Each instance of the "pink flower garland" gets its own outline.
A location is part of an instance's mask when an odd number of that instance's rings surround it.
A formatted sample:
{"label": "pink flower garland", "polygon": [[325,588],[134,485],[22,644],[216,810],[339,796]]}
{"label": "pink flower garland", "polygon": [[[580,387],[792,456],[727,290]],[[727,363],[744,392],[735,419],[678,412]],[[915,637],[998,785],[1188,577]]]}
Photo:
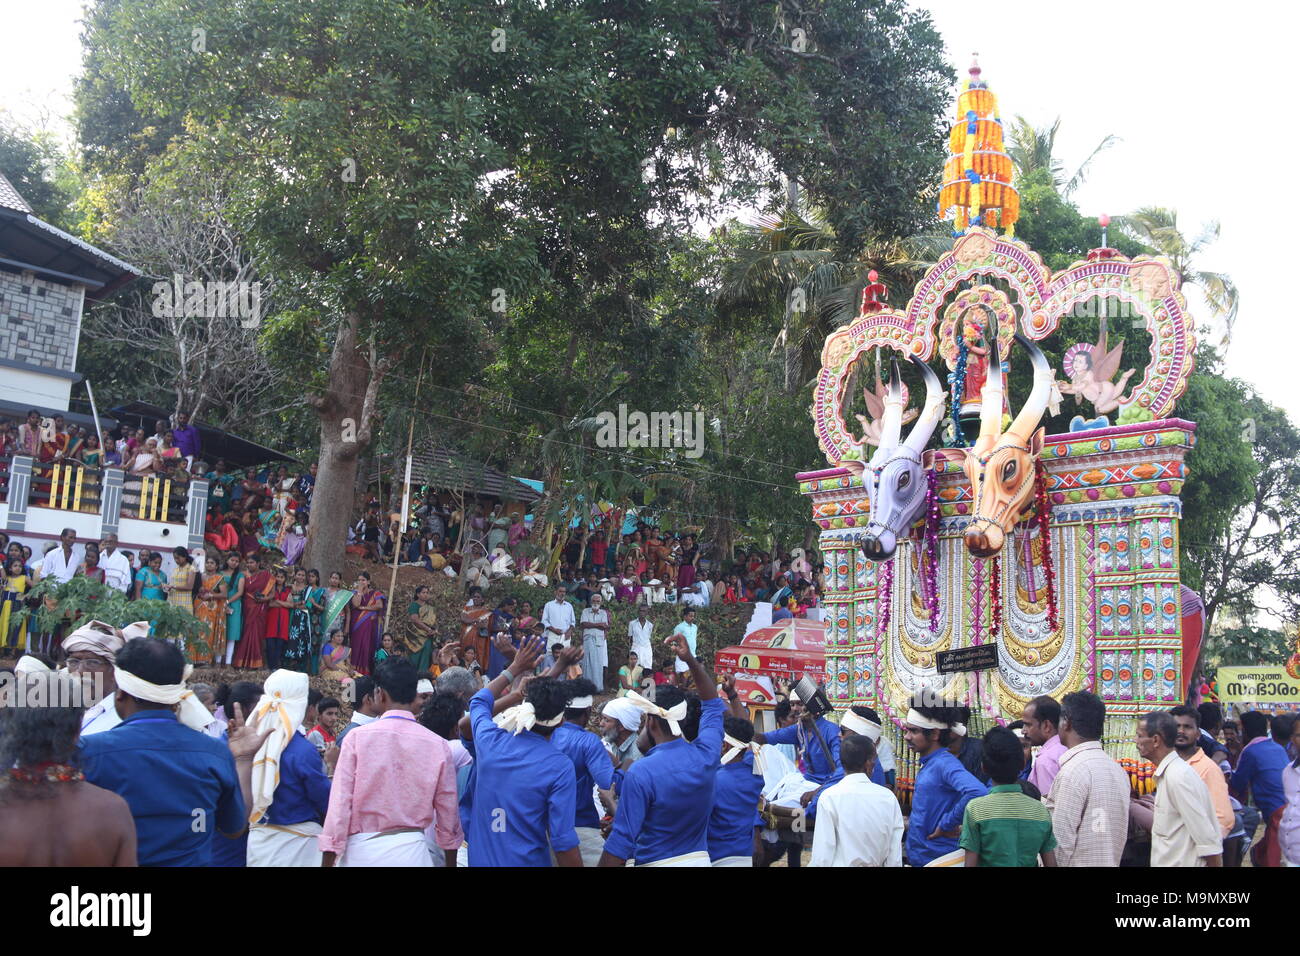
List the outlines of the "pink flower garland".
{"label": "pink flower garland", "polygon": [[890,558],[879,567],[877,582],[877,606],[879,610],[878,633],[878,640],[884,640],[889,625],[892,600],[892,588],[894,559]]}
{"label": "pink flower garland", "polygon": [[1037,462],[1035,481],[1035,492],[1037,508],[1036,516],[1043,550],[1043,561],[1046,583],[1049,629],[1054,632],[1059,626],[1059,613],[1056,599],[1055,576],[1050,534],[1050,503],[1046,491],[1046,469],[1041,460]]}

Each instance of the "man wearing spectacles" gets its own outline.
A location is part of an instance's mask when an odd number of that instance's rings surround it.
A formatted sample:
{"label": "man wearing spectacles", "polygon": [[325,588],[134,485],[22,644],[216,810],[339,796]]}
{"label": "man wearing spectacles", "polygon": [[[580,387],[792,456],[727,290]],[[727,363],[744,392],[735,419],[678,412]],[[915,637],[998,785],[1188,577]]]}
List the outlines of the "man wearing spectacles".
{"label": "man wearing spectacles", "polygon": [[86,708],[82,719],[81,736],[96,734],[116,727],[121,721],[114,704],[117,687],[114,670],[116,653],[125,643],[123,632],[112,626],[92,620],[78,628],[63,641],[62,646],[67,656],[66,665],[70,675],[80,677],[88,697],[97,702]]}

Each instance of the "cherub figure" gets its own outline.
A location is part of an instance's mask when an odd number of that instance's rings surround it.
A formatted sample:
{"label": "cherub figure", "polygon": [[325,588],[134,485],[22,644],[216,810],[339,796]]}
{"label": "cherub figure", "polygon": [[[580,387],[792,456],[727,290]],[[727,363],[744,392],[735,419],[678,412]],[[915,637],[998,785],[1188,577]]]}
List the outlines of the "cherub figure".
{"label": "cherub figure", "polygon": [[1105,414],[1118,408],[1125,401],[1121,398],[1128,380],[1134,373],[1133,369],[1125,370],[1117,382],[1110,381],[1118,369],[1121,360],[1123,339],[1112,349],[1107,349],[1107,336],[1104,329],[1097,344],[1077,343],[1065,352],[1063,363],[1070,382],[1058,383],[1062,394],[1074,394],[1077,402],[1089,401],[1097,414]]}
{"label": "cherub figure", "polygon": [[[872,415],[870,419],[860,414],[855,416],[861,425],[863,433],[862,444],[880,447],[887,392],[887,383],[877,381],[874,392],[864,387],[863,396],[868,412]],[[909,423],[919,415],[917,409],[906,409],[908,398],[906,386],[903,386],[903,400],[905,410],[902,419],[903,424]]]}

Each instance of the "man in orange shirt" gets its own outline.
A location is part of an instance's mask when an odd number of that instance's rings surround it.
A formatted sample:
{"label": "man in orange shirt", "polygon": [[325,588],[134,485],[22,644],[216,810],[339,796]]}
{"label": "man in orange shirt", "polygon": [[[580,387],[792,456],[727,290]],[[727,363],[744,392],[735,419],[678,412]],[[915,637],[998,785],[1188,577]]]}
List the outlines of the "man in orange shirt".
{"label": "man in orange shirt", "polygon": [[1207,785],[1223,837],[1227,837],[1234,827],[1235,815],[1230,803],[1227,782],[1222,770],[1206,755],[1199,745],[1200,738],[1199,715],[1197,710],[1189,706],[1179,706],[1171,709],[1170,713],[1174,717],[1177,727],[1176,749],[1180,757],[1192,767]]}

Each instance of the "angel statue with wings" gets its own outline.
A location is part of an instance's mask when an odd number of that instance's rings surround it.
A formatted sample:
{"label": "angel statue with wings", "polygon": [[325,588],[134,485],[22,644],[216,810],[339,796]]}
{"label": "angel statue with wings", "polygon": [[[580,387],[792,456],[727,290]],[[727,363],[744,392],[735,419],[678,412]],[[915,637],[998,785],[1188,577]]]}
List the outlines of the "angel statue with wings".
{"label": "angel statue with wings", "polygon": [[[1117,382],[1111,382],[1120,365],[1124,339],[1108,351],[1107,334],[1103,329],[1097,344],[1077,343],[1066,351],[1062,361],[1070,381],[1059,383],[1061,394],[1073,394],[1078,402],[1086,401],[1092,404],[1096,414],[1103,415],[1117,409],[1126,401],[1121,398],[1128,380],[1134,373],[1133,369],[1124,371]],[[1093,421],[1088,427],[1100,427]]]}
{"label": "angel statue with wings", "polygon": [[[859,414],[855,416],[863,428],[862,444],[880,447],[888,383],[877,381],[873,390],[863,387],[863,397],[871,419]],[[902,395],[902,402],[905,409],[901,424],[906,424],[918,417],[917,409],[907,409],[908,393],[904,384]]]}

